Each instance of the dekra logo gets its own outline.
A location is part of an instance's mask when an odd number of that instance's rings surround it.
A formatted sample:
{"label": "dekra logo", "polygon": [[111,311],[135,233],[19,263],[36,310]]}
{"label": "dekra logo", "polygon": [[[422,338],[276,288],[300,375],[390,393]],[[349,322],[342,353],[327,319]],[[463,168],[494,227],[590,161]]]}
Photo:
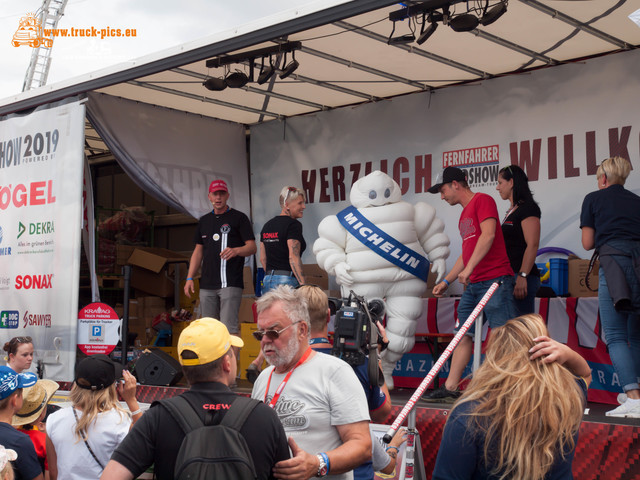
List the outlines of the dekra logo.
{"label": "dekra logo", "polygon": [[[47,221],[43,222],[32,222],[28,224],[28,235],[37,235],[52,234],[55,232],[54,225],[54,221]],[[17,238],[19,238],[27,231],[27,227],[21,222],[19,222],[19,230]]]}

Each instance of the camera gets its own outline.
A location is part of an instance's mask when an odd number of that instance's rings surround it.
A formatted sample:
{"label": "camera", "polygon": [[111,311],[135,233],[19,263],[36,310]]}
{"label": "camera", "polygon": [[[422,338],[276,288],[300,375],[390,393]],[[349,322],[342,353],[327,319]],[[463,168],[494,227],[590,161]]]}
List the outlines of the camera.
{"label": "camera", "polygon": [[381,299],[373,299],[368,302],[362,297],[351,291],[347,299],[329,298],[329,307],[332,314],[335,314],[334,325],[334,340],[331,354],[342,359],[353,367],[363,365],[368,354],[369,356],[369,377],[372,384],[379,384],[378,353],[377,347],[378,341],[378,329],[375,323],[384,317],[385,305]]}

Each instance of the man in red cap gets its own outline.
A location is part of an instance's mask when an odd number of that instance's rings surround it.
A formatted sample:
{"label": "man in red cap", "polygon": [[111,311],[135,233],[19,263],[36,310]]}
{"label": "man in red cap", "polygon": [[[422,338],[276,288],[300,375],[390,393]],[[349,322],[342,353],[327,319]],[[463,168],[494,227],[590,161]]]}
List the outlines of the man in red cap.
{"label": "man in red cap", "polygon": [[229,191],[225,180],[215,180],[210,183],[208,197],[213,207],[213,211],[200,218],[194,238],[195,248],[191,257],[187,279],[184,289],[185,294],[189,297],[194,293],[193,277],[202,265],[202,271],[200,281],[200,297],[201,317],[210,317],[218,319],[223,322],[231,333],[239,333],[238,312],[242,295],[244,258],[256,253],[256,244],[251,223],[246,215],[228,206]]}

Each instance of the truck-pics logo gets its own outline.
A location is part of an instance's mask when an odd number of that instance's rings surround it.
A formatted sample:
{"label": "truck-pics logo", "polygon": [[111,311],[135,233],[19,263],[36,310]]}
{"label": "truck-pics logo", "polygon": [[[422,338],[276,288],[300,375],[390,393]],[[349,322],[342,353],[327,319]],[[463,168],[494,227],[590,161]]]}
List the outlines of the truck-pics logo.
{"label": "truck-pics logo", "polygon": [[35,15],[34,13],[30,13],[20,19],[19,26],[13,36],[12,42],[11,42],[14,47],[18,47],[22,45],[27,45],[36,48],[42,46],[49,48],[53,46],[53,41],[51,38],[45,37],[41,22]]}

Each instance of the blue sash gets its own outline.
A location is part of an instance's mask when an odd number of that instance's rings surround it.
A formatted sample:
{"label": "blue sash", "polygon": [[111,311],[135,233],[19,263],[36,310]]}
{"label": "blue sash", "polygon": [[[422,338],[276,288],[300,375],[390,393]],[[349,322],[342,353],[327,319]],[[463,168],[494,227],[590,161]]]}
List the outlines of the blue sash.
{"label": "blue sash", "polygon": [[429,262],[425,257],[402,244],[372,223],[367,219],[354,206],[349,206],[337,214],[337,218],[342,225],[348,232],[362,243],[384,259],[410,273],[420,279],[426,282],[429,270]]}

